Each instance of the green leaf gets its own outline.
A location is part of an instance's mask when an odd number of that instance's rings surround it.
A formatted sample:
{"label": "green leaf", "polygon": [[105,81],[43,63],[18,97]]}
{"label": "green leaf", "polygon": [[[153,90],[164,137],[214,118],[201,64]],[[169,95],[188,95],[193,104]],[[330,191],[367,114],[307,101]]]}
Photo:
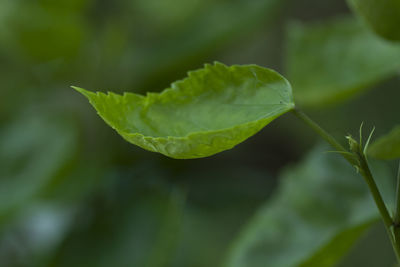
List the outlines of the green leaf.
{"label": "green leaf", "polygon": [[72,9],[67,8],[68,2],[62,3],[56,8],[56,5],[35,2],[21,4],[17,3],[5,6],[7,11],[3,19],[5,27],[1,27],[0,40],[0,46],[8,50],[8,53],[15,54],[34,62],[45,62],[61,58],[66,60],[75,57],[79,52],[88,33],[88,28],[82,14],[84,10]]}
{"label": "green leaf", "polygon": [[[184,12],[185,19],[176,19],[178,27],[172,27],[170,31],[162,34],[156,32],[157,42],[152,39],[148,45],[141,45],[132,51],[134,58],[130,61],[135,71],[133,75],[129,67],[129,75],[132,83],[141,87],[152,88],[159,83],[159,80],[167,80],[176,75],[177,71],[182,72],[192,68],[208,57],[212,57],[226,46],[243,39],[261,30],[264,34],[269,29],[274,26],[287,0],[249,0],[226,1],[222,0],[194,1],[170,0],[165,2],[170,7],[166,13],[164,9],[154,8],[147,18],[150,25],[160,21],[160,14],[155,14],[154,10],[161,10],[165,17],[165,13],[173,14],[178,9]],[[138,12],[136,7],[126,16],[130,17],[131,12]],[[143,18],[141,17],[137,24],[143,25]],[[165,27],[166,23],[162,22],[158,27]],[[147,4],[150,2],[141,0]]]}
{"label": "green leaf", "polygon": [[[251,267],[266,266],[273,267],[302,266],[312,266],[325,267],[335,265],[372,223],[379,218],[378,212],[362,179],[351,166],[340,157],[330,153],[324,153],[324,147],[317,147],[305,160],[297,166],[287,169],[280,178],[281,184],[277,191],[263,208],[262,207],[245,228],[234,244],[229,254],[225,266],[234,267]],[[391,177],[389,171],[385,168],[380,167],[375,169],[380,178]],[[380,187],[381,191],[386,188]]]}
{"label": "green leaf", "polygon": [[399,27],[400,23],[400,0],[348,0],[348,3],[355,13],[360,16],[373,31],[384,38],[389,40],[400,41],[400,31]]}
{"label": "green leaf", "polygon": [[73,87],[86,96],[102,118],[124,138],[128,141],[150,151],[158,152],[173,158],[185,159],[205,157],[231,148],[255,134],[274,119],[294,108],[290,84],[286,79],[274,71],[253,65],[227,67],[219,62],[212,65],[207,65],[202,69],[188,73],[188,78],[173,83],[171,87],[160,93],[149,93],[145,96],[127,92],[123,96],[112,93],[93,93],[80,88]]}
{"label": "green leaf", "polygon": [[400,125],[398,125],[392,129],[388,134],[379,138],[379,139],[369,146],[368,153],[371,156],[380,159],[384,159],[388,160],[398,158],[400,158]]}
{"label": "green leaf", "polygon": [[302,25],[298,23],[292,23],[289,28],[288,35],[287,76],[293,86],[296,104],[311,107],[322,107],[345,100],[365,90],[370,86],[383,80],[395,74],[400,68],[400,46],[381,39],[366,29],[360,22],[353,18],[343,17],[326,22],[309,25]]}
{"label": "green leaf", "polygon": [[214,167],[207,169],[207,176],[202,170],[205,162],[195,162],[199,164],[198,168],[190,168],[177,177],[175,179],[181,177],[184,182],[181,186],[188,192],[188,201],[183,218],[182,228],[182,238],[178,248],[176,258],[167,266],[220,266],[229,245],[241,229],[246,220],[266,198],[273,188],[274,178],[263,170],[242,164],[232,164],[231,160],[225,163],[220,162]]}
{"label": "green leaf", "polygon": [[55,179],[61,170],[71,161],[76,149],[76,135],[75,128],[66,120],[61,119],[58,115],[55,119],[41,113],[29,112],[28,116],[25,114],[3,129],[0,134],[0,219],[6,219],[8,215],[12,215],[18,209],[31,202],[33,198],[37,197],[53,179]]}
{"label": "green leaf", "polygon": [[136,170],[132,173],[136,179],[126,180],[126,173],[113,175],[112,184],[96,194],[106,200],[106,204],[101,201],[96,202],[95,208],[90,202],[83,209],[90,214],[83,222],[78,214],[73,228],[56,253],[48,266],[82,266],[82,262],[87,267],[132,266],[162,267],[172,260],[181,234],[181,224],[185,203],[184,194],[179,190],[160,183],[164,177],[156,171],[154,164],[150,164],[141,170]]}

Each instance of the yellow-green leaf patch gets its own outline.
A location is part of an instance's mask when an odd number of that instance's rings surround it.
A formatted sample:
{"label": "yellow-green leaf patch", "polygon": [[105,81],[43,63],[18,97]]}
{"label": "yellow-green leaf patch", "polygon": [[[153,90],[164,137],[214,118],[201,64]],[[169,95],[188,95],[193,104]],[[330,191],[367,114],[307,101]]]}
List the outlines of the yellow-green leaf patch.
{"label": "yellow-green leaf patch", "polygon": [[212,65],[206,64],[204,68],[188,73],[188,77],[172,84],[170,88],[166,89],[160,93],[149,93],[145,96],[133,93],[127,93],[120,95],[113,93],[105,94],[100,92],[94,93],[77,87],[73,88],[86,96],[102,118],[124,138],[129,142],[151,151],[158,152],[173,158],[185,159],[206,157],[231,148],[255,134],[274,119],[294,108],[291,86],[286,79],[274,71],[254,65],[235,65],[229,67],[219,63]]}

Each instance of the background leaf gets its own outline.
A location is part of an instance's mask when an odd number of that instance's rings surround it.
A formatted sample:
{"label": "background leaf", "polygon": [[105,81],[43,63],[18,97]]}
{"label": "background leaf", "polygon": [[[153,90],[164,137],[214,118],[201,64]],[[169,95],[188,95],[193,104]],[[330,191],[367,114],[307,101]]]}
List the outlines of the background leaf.
{"label": "background leaf", "polygon": [[293,87],[296,104],[313,107],[321,107],[347,99],[364,90],[370,86],[395,74],[400,68],[400,46],[383,40],[371,33],[359,22],[353,18],[345,17],[310,25],[302,25],[298,23],[290,24],[287,43],[288,47],[286,64],[287,76]]}
{"label": "background leaf", "polygon": [[382,37],[391,40],[400,41],[400,32],[399,28],[400,22],[400,1],[396,0],[348,0],[349,5],[357,15],[361,17],[373,31]]}
{"label": "background leaf", "polygon": [[391,159],[400,158],[400,125],[399,125],[395,127],[388,133],[388,134],[381,137],[370,145],[368,149],[368,154],[372,156],[373,157],[380,159],[385,159],[389,160]]}
{"label": "background leaf", "polygon": [[[246,267],[269,266],[273,267],[300,266],[332,266],[337,263],[369,226],[379,218],[378,212],[362,179],[344,160],[337,155],[325,153],[324,147],[316,147],[304,161],[297,166],[288,169],[282,174],[280,186],[268,203],[259,211],[244,229],[229,253],[226,266],[233,267]],[[386,168],[378,168],[376,171],[381,180],[391,177]]]}
{"label": "background leaf", "polygon": [[146,97],[137,94],[127,93],[122,96],[112,93],[107,94],[100,93],[96,94],[79,88],[74,88],[86,96],[102,118],[113,128],[128,141],[148,150],[161,153],[173,158],[196,158],[205,157],[229,149],[253,135],[277,117],[291,110],[294,106],[290,84],[280,75],[272,70],[253,65],[227,67],[219,62],[212,65],[206,65],[204,69],[190,72],[188,78],[174,83],[160,94],[148,93]]}
{"label": "background leaf", "polygon": [[4,220],[22,206],[27,204],[43,190],[52,180],[56,178],[59,171],[67,164],[71,161],[76,149],[76,134],[75,130],[65,119],[52,117],[45,115],[34,117],[35,112],[30,111],[28,117],[25,112],[15,123],[4,129],[0,134],[0,220]]}
{"label": "background leaf", "polygon": [[[288,2],[283,0],[66,0],[0,1],[0,134],[1,138],[0,191],[10,188],[1,199],[0,248],[0,267],[10,267],[79,266],[101,265],[124,266],[127,262],[140,266],[145,263],[176,267],[220,266],[228,247],[239,231],[275,190],[281,168],[292,162],[298,162],[315,141],[315,136],[291,115],[283,116],[258,134],[233,150],[203,159],[179,161],[129,145],[100,119],[80,96],[69,89],[69,85],[78,84],[85,88],[136,92],[157,91],[170,86],[171,82],[185,76],[187,70],[201,68],[205,62],[221,61],[230,64],[257,64],[281,71],[284,42],[282,35],[287,22],[295,19],[306,23],[350,13],[346,1],[326,0],[301,0]],[[400,96],[398,77],[379,84],[379,88],[336,108],[310,111],[310,116],[318,121],[336,137],[340,138],[349,131],[356,136],[361,120],[380,129],[390,129],[398,118],[393,110]],[[381,230],[358,243],[359,248],[353,250],[343,266],[350,267],[359,266],[382,267],[394,262],[394,255],[382,224],[378,224]],[[182,215],[166,207],[175,194],[175,188],[183,189],[185,202]],[[20,187],[14,190],[6,180],[19,180]],[[57,146],[71,133],[73,137],[63,146]],[[17,196],[22,196],[21,201],[14,202]],[[182,225],[175,224],[182,216]],[[30,187],[33,193],[24,195]],[[166,210],[171,211],[169,216],[164,216]],[[23,116],[14,116],[24,110]]]}
{"label": "background leaf", "polygon": [[[112,265],[116,262],[121,266],[146,266],[150,267],[165,266],[173,257],[175,248],[180,237],[182,214],[184,203],[184,196],[181,191],[176,188],[171,188],[167,185],[157,184],[162,176],[149,165],[136,169],[134,179],[126,180],[118,173],[113,180],[109,180],[110,184],[97,193],[94,198],[100,201],[91,214],[86,213],[92,202],[87,203],[88,207],[82,207],[79,217],[83,219],[78,221],[71,230],[70,235],[65,239],[52,259],[48,260],[47,266],[73,266],[104,267]],[[129,190],[129,194],[124,193]]]}
{"label": "background leaf", "polygon": [[[196,0],[186,1],[179,0],[159,1],[150,8],[152,1],[139,0],[138,2],[146,3],[147,9],[153,11],[148,17],[148,23],[153,24],[155,21],[159,23],[156,28],[170,26],[169,33],[159,36],[160,40],[156,42],[150,42],[134,51],[136,56],[131,61],[132,67],[136,70],[131,78],[141,90],[153,90],[158,87],[157,80],[167,77],[171,80],[171,76],[177,78],[177,68],[183,73],[195,66],[193,62],[204,61],[205,56],[215,59],[213,55],[230,43],[235,43],[239,37],[248,38],[261,24],[269,28],[276,24],[276,18],[287,0],[258,0],[214,1],[206,0],[200,1]],[[174,28],[171,24],[161,20],[166,17],[166,12],[168,17],[176,23]],[[165,8],[159,6],[165,2]]]}
{"label": "background leaf", "polygon": [[[193,266],[221,266],[224,256],[230,245],[248,219],[267,198],[275,183],[274,179],[267,173],[256,168],[243,168],[243,164],[232,164],[232,162],[226,162],[229,167],[219,164],[205,172],[199,160],[189,162],[201,168],[190,168],[191,172],[182,174],[182,187],[187,190],[187,198],[182,225],[182,236],[176,254],[175,260],[166,266],[182,267]],[[215,157],[203,159],[211,162],[215,164]],[[192,177],[193,180],[186,179]],[[200,255],[208,255],[203,257]]]}

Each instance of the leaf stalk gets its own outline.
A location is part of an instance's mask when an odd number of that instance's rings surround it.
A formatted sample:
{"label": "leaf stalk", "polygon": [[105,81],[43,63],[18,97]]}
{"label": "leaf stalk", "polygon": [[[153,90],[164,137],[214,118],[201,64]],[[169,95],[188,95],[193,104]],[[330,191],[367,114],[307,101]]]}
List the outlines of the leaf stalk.
{"label": "leaf stalk", "polygon": [[[346,150],[336,139],[322,128],[315,122],[299,109],[296,108],[291,111],[295,116],[301,120],[319,135],[342,155],[351,165],[355,167],[362,176],[367,184],[383,221],[391,242],[398,261],[400,264],[400,184],[400,165],[399,167],[397,191],[396,208],[395,220],[390,215],[375,181],[369,167],[367,159],[365,155],[366,147],[363,148],[361,144],[361,125],[360,130],[360,144],[350,136],[347,136],[350,146],[350,151]],[[371,133],[365,146],[368,146],[372,133]]]}
{"label": "leaf stalk", "polygon": [[394,220],[394,225],[399,225],[400,227],[400,161],[399,164],[397,175],[396,195],[396,202]]}

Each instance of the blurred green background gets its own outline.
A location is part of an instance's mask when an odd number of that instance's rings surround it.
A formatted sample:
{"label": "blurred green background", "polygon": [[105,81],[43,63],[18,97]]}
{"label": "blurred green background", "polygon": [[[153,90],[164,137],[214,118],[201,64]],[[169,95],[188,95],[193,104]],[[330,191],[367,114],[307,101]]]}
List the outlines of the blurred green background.
{"label": "blurred green background", "polygon": [[[286,166],[298,163],[317,141],[317,137],[289,114],[274,122],[254,137],[233,149],[208,158],[195,160],[173,160],[158,154],[145,151],[126,142],[102,121],[83,97],[69,87],[75,85],[91,90],[139,93],[162,90],[175,80],[185,77],[187,71],[199,68],[216,60],[228,64],[256,64],[275,69],[284,75],[287,41],[287,24],[292,21],[310,22],[324,20],[351,13],[345,1],[289,0],[82,0],[0,0],[0,266],[161,266],[186,267],[221,266],[225,262],[232,244],[246,224],[277,190],[281,170]],[[400,80],[398,76],[375,86],[366,93],[350,101],[321,110],[309,109],[308,113],[341,140],[348,132],[356,134],[362,120],[368,128],[376,125],[378,135],[387,132],[399,117],[392,109],[398,105]],[[391,266],[394,259],[389,243],[381,226],[377,223],[344,259],[340,266]]]}

